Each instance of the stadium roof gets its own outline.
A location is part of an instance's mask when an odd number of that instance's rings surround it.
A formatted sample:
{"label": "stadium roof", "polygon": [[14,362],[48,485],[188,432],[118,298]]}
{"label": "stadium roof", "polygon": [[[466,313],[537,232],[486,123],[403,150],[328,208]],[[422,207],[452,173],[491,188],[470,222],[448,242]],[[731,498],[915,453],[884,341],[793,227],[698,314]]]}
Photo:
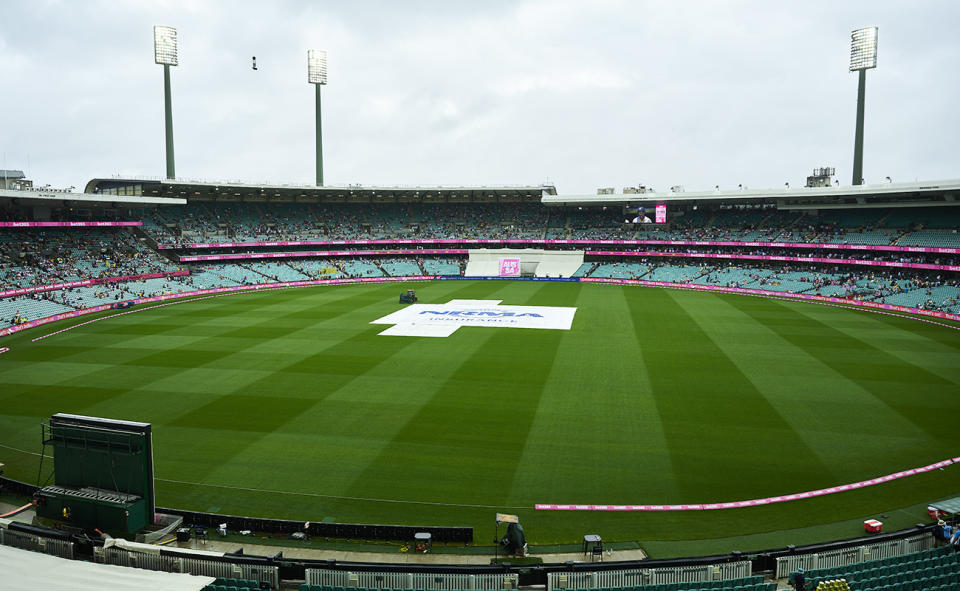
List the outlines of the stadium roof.
{"label": "stadium roof", "polygon": [[764,202],[776,202],[779,209],[820,209],[862,207],[892,207],[948,205],[960,205],[960,179],[850,186],[812,187],[786,187],[778,189],[742,189],[722,191],[680,192],[650,192],[633,194],[577,195],[544,195],[543,204],[581,206],[641,204],[650,205],[657,203],[678,204],[708,203],[725,204],[744,204]]}
{"label": "stadium roof", "polygon": [[66,190],[38,187],[25,189],[0,189],[0,199],[16,199],[21,201],[56,201],[73,203],[104,204],[110,203],[138,207],[153,205],[181,205],[187,202],[181,198],[164,198],[141,196],[127,196],[100,194],[76,193]]}
{"label": "stadium roof", "polygon": [[8,179],[12,179],[16,180],[25,178],[23,171],[19,170],[12,170],[0,169],[0,177]]}
{"label": "stadium roof", "polygon": [[403,202],[432,201],[436,202],[453,201],[458,202],[481,201],[527,201],[538,200],[546,193],[555,193],[555,188],[549,185],[453,186],[364,186],[360,185],[328,186],[281,184],[258,184],[228,181],[223,182],[159,179],[143,179],[95,178],[88,182],[85,189],[85,193],[102,193],[124,187],[136,186],[139,195],[158,197],[175,197],[202,200],[363,202]]}

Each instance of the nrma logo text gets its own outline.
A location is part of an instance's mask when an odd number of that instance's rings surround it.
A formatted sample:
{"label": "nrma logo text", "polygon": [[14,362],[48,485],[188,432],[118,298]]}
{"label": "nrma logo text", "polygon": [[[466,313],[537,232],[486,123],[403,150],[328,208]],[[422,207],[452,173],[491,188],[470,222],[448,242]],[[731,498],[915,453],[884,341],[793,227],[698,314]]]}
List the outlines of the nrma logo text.
{"label": "nrma logo text", "polygon": [[533,313],[519,313],[508,311],[465,310],[424,310],[419,312],[420,315],[429,315],[453,317],[458,316],[469,317],[467,316],[482,317],[505,318],[518,318],[522,317],[539,318],[543,318],[543,314]]}
{"label": "nrma logo text", "polygon": [[444,304],[412,304],[376,320],[371,324],[390,324],[394,325],[378,334],[388,336],[448,337],[461,327],[520,328],[558,330],[570,330],[576,311],[575,307],[522,306],[502,305],[500,300],[452,300]]}

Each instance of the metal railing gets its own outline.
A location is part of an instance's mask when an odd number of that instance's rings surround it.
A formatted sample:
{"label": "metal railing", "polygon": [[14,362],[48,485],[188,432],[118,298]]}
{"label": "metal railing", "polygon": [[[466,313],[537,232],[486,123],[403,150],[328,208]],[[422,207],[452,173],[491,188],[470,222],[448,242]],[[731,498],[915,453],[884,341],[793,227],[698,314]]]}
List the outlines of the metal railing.
{"label": "metal railing", "polygon": [[920,551],[933,547],[934,541],[933,536],[928,533],[892,540],[829,551],[777,557],[776,578],[783,578],[799,568],[807,570],[831,568],[898,556]]}
{"label": "metal railing", "polygon": [[575,590],[610,587],[628,587],[646,585],[676,583],[694,583],[744,578],[752,575],[752,563],[748,561],[738,561],[718,564],[656,568],[575,572],[548,572],[547,591]]}
{"label": "metal railing", "polygon": [[310,585],[323,585],[350,588],[361,587],[369,589],[412,589],[436,591],[480,591],[498,589],[517,589],[519,574],[508,573],[486,574],[455,574],[411,572],[354,572],[343,570],[312,569],[308,568],[306,572],[306,583]]}
{"label": "metal railing", "polygon": [[18,548],[42,553],[63,558],[73,559],[75,556],[74,542],[47,538],[36,535],[0,528],[0,544]]}
{"label": "metal railing", "polygon": [[202,576],[220,577],[252,580],[269,583],[273,589],[279,588],[279,570],[277,566],[254,563],[241,563],[156,553],[135,552],[114,546],[109,548],[95,548],[95,561],[107,564],[165,572],[180,573]]}

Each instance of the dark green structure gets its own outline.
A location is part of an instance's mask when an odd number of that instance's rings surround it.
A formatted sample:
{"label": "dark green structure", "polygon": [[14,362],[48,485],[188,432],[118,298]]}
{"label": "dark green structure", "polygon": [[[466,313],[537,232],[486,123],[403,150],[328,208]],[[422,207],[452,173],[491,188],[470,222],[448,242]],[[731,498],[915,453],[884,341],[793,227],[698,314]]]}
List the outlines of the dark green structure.
{"label": "dark green structure", "polygon": [[170,64],[163,64],[164,72],[164,92],[165,114],[165,131],[166,153],[166,179],[175,179],[174,147],[173,140],[172,107],[170,73]]}
{"label": "dark green structure", "polygon": [[150,424],[58,413],[42,426],[44,449],[49,445],[53,448],[54,484],[42,488],[37,494],[39,516],[64,522],[77,527],[127,533],[137,532],[153,522],[155,505],[152,448],[152,429]]}
{"label": "dark green structure", "polygon": [[322,84],[314,84],[315,88],[316,120],[316,186],[323,186],[323,166],[322,143],[322,130],[321,107],[321,90]]}

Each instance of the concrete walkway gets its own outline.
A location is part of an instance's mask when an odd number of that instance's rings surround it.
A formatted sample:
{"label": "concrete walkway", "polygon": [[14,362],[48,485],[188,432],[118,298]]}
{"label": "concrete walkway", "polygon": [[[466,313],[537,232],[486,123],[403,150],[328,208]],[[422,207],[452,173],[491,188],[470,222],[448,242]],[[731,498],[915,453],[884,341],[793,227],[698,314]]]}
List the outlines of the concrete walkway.
{"label": "concrete walkway", "polygon": [[[404,564],[430,564],[434,565],[453,564],[489,564],[494,554],[438,554],[410,552],[400,552],[398,548],[391,552],[358,552],[339,550],[257,544],[253,542],[222,541],[215,538],[215,534],[202,544],[192,537],[191,542],[183,543],[172,542],[164,546],[168,548],[186,548],[220,552],[233,552],[242,547],[244,554],[263,556],[272,556],[282,551],[286,558],[325,560],[334,559],[338,561]],[[544,563],[591,562],[591,557],[578,552],[570,553],[530,554],[542,559]],[[603,562],[641,560],[646,558],[646,554],[640,549],[615,551],[603,554]],[[32,523],[35,517],[35,511],[31,509],[12,517],[14,520],[26,523]],[[17,506],[0,502],[0,514],[15,510]]]}
{"label": "concrete walkway", "polygon": [[[244,554],[271,556],[283,551],[284,557],[323,560],[334,559],[338,561],[404,564],[430,564],[434,565],[451,564],[489,564],[494,554],[438,554],[394,551],[390,552],[356,552],[313,548],[291,547],[209,539],[204,545],[193,539],[187,544],[168,543],[167,547],[177,547],[199,549],[218,552],[233,552],[242,547]],[[530,554],[542,559],[544,563],[564,563],[570,561],[591,562],[591,558],[580,553]],[[640,549],[615,551],[602,557],[605,562],[620,561],[641,560],[646,558],[646,554]]]}

